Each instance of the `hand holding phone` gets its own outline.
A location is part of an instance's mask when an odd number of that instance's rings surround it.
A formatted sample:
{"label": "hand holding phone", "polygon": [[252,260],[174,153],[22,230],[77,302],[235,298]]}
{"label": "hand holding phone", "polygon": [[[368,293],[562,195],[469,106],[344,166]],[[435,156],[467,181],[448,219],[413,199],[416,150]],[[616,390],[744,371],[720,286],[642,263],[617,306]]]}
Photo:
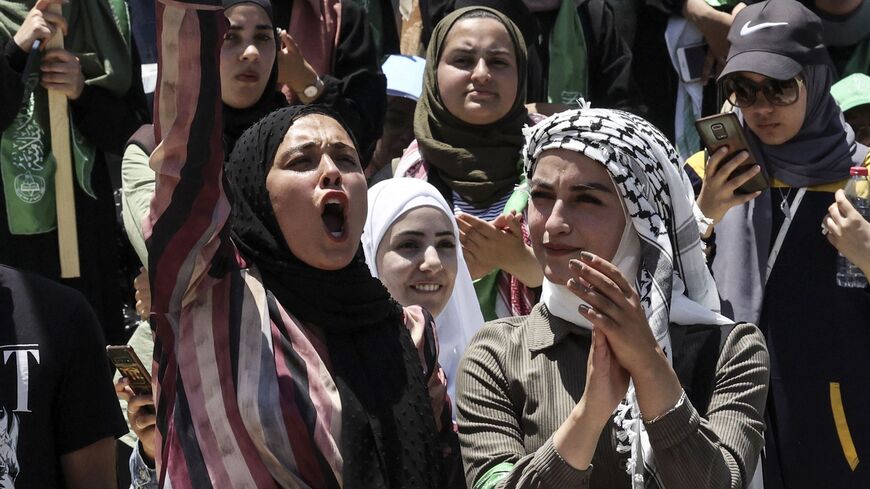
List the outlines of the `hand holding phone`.
{"label": "hand holding phone", "polygon": [[115,346],[111,345],[106,348],[108,357],[112,363],[119,371],[124,378],[128,379],[129,385],[136,395],[142,395],[146,394],[151,395],[151,377],[149,371],[145,367],[131,346],[126,345]]}

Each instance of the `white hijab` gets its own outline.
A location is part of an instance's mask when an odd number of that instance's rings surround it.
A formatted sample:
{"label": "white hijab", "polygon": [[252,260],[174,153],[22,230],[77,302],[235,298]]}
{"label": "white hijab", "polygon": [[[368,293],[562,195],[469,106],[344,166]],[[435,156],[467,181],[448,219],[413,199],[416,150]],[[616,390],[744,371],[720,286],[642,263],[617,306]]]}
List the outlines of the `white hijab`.
{"label": "white hijab", "polygon": [[443,310],[435,319],[439,351],[439,362],[447,375],[449,396],[455,400],[455,379],[459,363],[466,347],[484,321],[470,275],[459,242],[459,231],[449,206],[435,187],[422,180],[406,178],[395,178],[375,184],[368,192],[368,214],[362,237],[362,244],[366,260],[374,277],[380,277],[376,260],[378,248],[388,229],[401,217],[411,210],[419,207],[428,206],[439,209],[450,218],[456,243],[457,269],[455,282],[451,297]]}

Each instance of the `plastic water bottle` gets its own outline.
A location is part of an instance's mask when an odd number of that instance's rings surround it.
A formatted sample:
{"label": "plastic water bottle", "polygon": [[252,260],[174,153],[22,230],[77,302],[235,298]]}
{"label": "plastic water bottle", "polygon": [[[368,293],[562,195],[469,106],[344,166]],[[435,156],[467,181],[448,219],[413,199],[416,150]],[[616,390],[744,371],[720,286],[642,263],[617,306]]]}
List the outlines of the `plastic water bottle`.
{"label": "plastic water bottle", "polygon": [[[868,167],[852,167],[850,170],[851,177],[844,189],[846,196],[859,213],[866,219],[870,221],[870,181],[868,181]],[[841,254],[838,255],[838,266],[836,278],[839,287],[860,288],[866,287],[868,283],[866,278],[860,269]]]}

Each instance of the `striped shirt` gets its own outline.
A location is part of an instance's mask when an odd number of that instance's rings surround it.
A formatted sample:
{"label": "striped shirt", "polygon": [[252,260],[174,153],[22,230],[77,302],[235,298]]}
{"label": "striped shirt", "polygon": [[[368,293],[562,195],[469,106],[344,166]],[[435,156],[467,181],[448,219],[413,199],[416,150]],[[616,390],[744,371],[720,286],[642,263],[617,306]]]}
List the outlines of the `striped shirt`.
{"label": "striped shirt", "polygon": [[[222,186],[223,157],[220,96],[218,87],[220,46],[227,23],[219,0],[162,0],[157,3],[158,35],[161,48],[155,129],[160,143],[149,161],[156,174],[156,186],[149,219],[142,225],[148,248],[152,298],[152,324],[155,330],[154,375],[158,435],[157,452],[160,487],[179,489],[233,488],[342,488],[342,407],[324,342],[316,327],[301,324],[266,291],[256,267],[248,267],[233,246],[226,228],[231,208]],[[406,310],[405,321],[414,339],[428,337],[417,331],[425,322],[421,311]]]}
{"label": "striped shirt", "polygon": [[465,201],[457,192],[453,191],[453,209],[455,213],[466,213],[485,221],[491,222],[503,213],[506,205],[512,194],[507,194],[496,201],[486,208],[477,208],[472,204]]}

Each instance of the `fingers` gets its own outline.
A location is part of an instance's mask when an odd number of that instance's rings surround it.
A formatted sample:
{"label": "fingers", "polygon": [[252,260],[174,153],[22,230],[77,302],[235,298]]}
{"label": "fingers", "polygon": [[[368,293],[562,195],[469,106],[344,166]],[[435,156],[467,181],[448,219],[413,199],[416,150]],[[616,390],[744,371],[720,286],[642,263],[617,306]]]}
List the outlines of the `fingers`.
{"label": "fingers", "polygon": [[702,85],[706,85],[713,77],[714,69],[716,65],[717,60],[712,51],[711,52],[708,48],[702,71]]}
{"label": "fingers", "polygon": [[634,290],[622,273],[615,265],[589,252],[585,251],[581,253],[581,260],[569,260],[569,267],[592,286],[606,294],[610,299],[616,301],[620,299],[631,298],[634,294]]}
{"label": "fingers", "polygon": [[729,150],[726,146],[718,149],[710,158],[710,163],[705,171],[707,178],[714,178],[724,182],[730,178],[733,171],[746,162],[749,156],[748,152],[744,151],[739,152],[729,159],[725,159],[729,154]]}
{"label": "fingers", "polygon": [[129,382],[126,378],[122,377],[114,384],[116,394],[119,398],[127,402],[135,396],[132,390],[129,386]]}
{"label": "fingers", "polygon": [[61,15],[51,12],[44,12],[42,16],[52,29],[52,36],[56,30],[59,28],[65,37],[68,33],[68,25],[66,19]]}
{"label": "fingers", "polygon": [[44,11],[52,4],[56,4],[60,5],[66,3],[66,0],[38,0],[35,5],[33,9]]}

